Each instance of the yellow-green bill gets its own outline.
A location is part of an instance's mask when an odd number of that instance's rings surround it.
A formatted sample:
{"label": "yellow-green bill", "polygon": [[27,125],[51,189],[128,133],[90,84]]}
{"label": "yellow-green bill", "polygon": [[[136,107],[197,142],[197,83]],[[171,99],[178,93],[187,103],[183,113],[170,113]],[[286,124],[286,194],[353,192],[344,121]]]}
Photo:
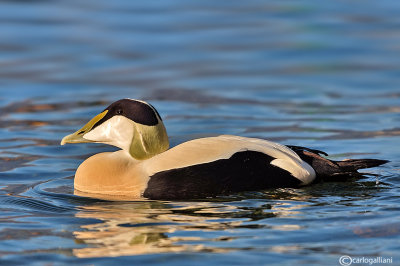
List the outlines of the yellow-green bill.
{"label": "yellow-green bill", "polygon": [[93,118],[79,130],[72,134],[66,136],[62,139],[60,144],[63,145],[67,143],[80,143],[93,142],[82,137],[91,130],[95,124],[99,121],[107,114],[108,110],[106,110],[101,113],[97,115]]}

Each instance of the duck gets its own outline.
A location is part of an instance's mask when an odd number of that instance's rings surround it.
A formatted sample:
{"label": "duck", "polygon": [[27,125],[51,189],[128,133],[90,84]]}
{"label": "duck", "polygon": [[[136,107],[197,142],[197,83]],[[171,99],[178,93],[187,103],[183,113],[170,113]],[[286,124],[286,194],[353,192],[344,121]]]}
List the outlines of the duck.
{"label": "duck", "polygon": [[93,155],[80,164],[76,171],[74,179],[74,190],[85,195],[112,196],[123,197],[127,199],[171,200],[207,198],[247,191],[255,191],[276,188],[298,188],[323,180],[341,180],[360,175],[359,169],[374,167],[387,163],[387,160],[369,159],[349,159],[341,161],[334,161],[327,158],[328,154],[319,150],[299,146],[285,145],[262,139],[228,135],[224,135],[194,139],[170,148],[169,139],[163,120],[157,110],[149,102],[128,98],[115,101],[94,117],[79,130],[62,138],[60,145],[68,143],[102,143],[118,147],[116,152],[103,152]]}

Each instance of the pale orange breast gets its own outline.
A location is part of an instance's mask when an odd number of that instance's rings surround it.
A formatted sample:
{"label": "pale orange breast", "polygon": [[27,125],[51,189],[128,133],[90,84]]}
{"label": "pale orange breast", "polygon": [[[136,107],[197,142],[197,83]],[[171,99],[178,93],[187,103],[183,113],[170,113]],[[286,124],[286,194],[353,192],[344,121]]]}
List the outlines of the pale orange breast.
{"label": "pale orange breast", "polygon": [[128,155],[123,151],[101,153],[94,155],[83,162],[76,171],[74,183],[74,189],[87,193],[113,195],[122,195],[134,198],[140,198],[146,187],[149,178],[141,170],[140,163]]}

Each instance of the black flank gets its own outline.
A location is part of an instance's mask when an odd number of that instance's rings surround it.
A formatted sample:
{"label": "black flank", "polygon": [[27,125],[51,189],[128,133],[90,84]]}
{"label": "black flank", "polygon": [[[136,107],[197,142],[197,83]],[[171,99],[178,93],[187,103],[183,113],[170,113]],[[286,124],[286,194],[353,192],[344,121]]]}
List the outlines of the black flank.
{"label": "black flank", "polygon": [[235,153],[230,159],[223,159],[212,162],[159,172],[151,176],[147,188],[144,193],[144,197],[152,199],[187,199],[202,198],[224,194],[243,191],[257,190],[269,188],[286,187],[297,187],[301,182],[285,170],[270,164],[275,158],[260,152],[248,151]]}

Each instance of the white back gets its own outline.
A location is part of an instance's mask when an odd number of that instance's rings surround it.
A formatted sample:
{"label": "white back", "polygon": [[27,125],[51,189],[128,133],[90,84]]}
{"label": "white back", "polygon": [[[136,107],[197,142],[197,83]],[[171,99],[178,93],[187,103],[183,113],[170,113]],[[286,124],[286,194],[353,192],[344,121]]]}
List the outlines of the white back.
{"label": "white back", "polygon": [[198,139],[186,142],[154,157],[142,162],[143,170],[150,176],[158,172],[174,169],[186,167],[199,164],[212,162],[217,160],[230,158],[234,154],[243,151],[255,151],[264,153],[276,159],[270,163],[291,173],[296,178],[300,180],[302,185],[306,185],[310,183],[314,180],[316,175],[314,169],[300,158],[294,151],[283,145],[265,140],[226,135],[222,136]]}

